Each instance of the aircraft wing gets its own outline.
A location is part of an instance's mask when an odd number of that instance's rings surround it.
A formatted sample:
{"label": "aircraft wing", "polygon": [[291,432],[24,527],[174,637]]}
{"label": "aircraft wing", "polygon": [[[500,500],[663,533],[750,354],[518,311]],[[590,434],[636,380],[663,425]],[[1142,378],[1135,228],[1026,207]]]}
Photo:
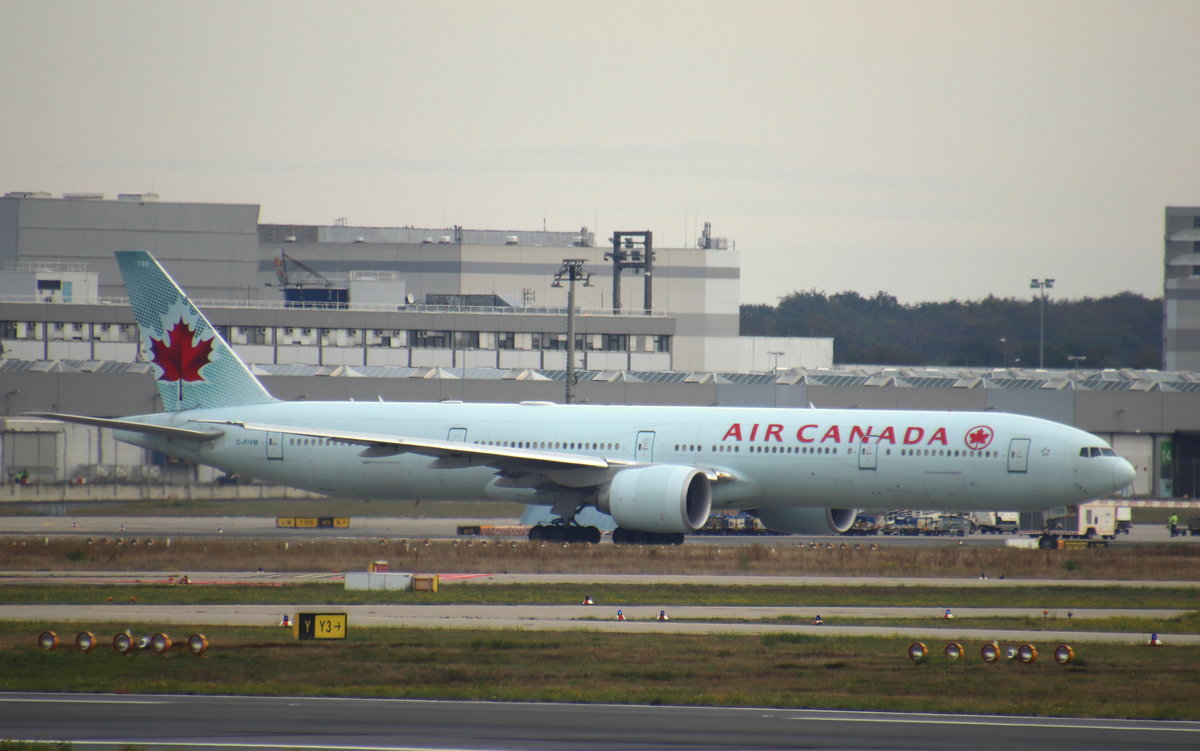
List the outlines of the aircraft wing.
{"label": "aircraft wing", "polygon": [[566,470],[579,469],[602,470],[634,465],[634,462],[595,456],[531,449],[514,448],[446,440],[389,435],[340,430],[230,421],[205,420],[200,422],[238,426],[244,429],[332,440],[364,446],[361,457],[385,457],[407,452],[445,460],[462,459],[476,465],[489,466],[504,470],[510,470],[517,466],[529,470]]}

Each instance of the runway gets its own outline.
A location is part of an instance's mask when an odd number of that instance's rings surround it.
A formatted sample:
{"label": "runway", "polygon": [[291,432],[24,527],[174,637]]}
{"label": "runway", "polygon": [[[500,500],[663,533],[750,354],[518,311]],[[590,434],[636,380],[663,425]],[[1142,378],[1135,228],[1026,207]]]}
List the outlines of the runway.
{"label": "runway", "polygon": [[829,711],[761,708],[666,707],[270,697],[127,695],[53,695],[0,693],[0,726],[8,739],[68,741],[80,749],[110,749],[129,742],[147,748],[379,750],[452,749],[459,751],[559,750],[584,751],[751,749],[1021,749],[1056,751],[1119,749],[1191,749],[1200,744],[1200,723]]}

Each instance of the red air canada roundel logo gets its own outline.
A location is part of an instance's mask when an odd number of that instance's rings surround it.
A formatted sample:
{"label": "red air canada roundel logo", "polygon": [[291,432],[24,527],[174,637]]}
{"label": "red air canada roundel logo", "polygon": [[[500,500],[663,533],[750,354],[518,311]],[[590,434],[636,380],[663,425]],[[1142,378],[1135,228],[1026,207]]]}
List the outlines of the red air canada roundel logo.
{"label": "red air canada roundel logo", "polygon": [[978,426],[967,431],[965,438],[965,444],[969,449],[977,451],[985,449],[993,441],[994,433],[990,427],[984,426]]}

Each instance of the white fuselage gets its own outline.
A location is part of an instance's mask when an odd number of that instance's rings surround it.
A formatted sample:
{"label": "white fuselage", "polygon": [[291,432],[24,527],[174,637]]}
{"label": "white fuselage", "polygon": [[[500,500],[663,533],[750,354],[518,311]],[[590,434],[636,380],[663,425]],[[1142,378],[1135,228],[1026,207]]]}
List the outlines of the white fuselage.
{"label": "white fuselage", "polygon": [[[862,507],[960,510],[1037,509],[1076,503],[1106,496],[1130,484],[1133,468],[1121,457],[1087,450],[1108,444],[1083,430],[1036,418],[1003,413],[866,410],[515,404],[321,402],[272,403],[142,416],[135,421],[195,428],[199,421],[229,421],[403,436],[593,456],[616,461],[698,467],[720,477],[712,487],[713,508]],[[205,443],[118,431],[117,438],[230,472],[337,496],[423,500],[514,500],[512,493],[495,493],[496,469],[467,462],[457,464],[412,453],[364,458],[361,445],[220,425],[224,436]]]}

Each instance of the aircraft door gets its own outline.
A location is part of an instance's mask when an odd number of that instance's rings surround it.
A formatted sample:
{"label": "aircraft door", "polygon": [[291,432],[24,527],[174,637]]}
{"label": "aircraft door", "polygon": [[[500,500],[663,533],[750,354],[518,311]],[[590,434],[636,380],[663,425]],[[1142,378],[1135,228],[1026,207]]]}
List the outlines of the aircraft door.
{"label": "aircraft door", "polygon": [[649,463],[653,461],[653,447],[655,435],[655,431],[642,431],[637,434],[634,461]]}
{"label": "aircraft door", "polygon": [[1031,440],[1026,438],[1015,438],[1010,441],[1010,445],[1008,453],[1008,471],[1015,473],[1023,473],[1028,471],[1028,457]]}
{"label": "aircraft door", "polygon": [[275,432],[268,432],[266,435],[266,456],[268,460],[283,460],[283,437],[281,433]]}
{"label": "aircraft door", "polygon": [[877,469],[878,447],[878,443],[872,443],[870,437],[868,440],[860,445],[858,453],[859,459],[859,468],[863,470],[873,470]]}
{"label": "aircraft door", "polygon": [[466,442],[467,430],[466,428],[457,428],[450,428],[448,433],[447,440],[458,442]]}

